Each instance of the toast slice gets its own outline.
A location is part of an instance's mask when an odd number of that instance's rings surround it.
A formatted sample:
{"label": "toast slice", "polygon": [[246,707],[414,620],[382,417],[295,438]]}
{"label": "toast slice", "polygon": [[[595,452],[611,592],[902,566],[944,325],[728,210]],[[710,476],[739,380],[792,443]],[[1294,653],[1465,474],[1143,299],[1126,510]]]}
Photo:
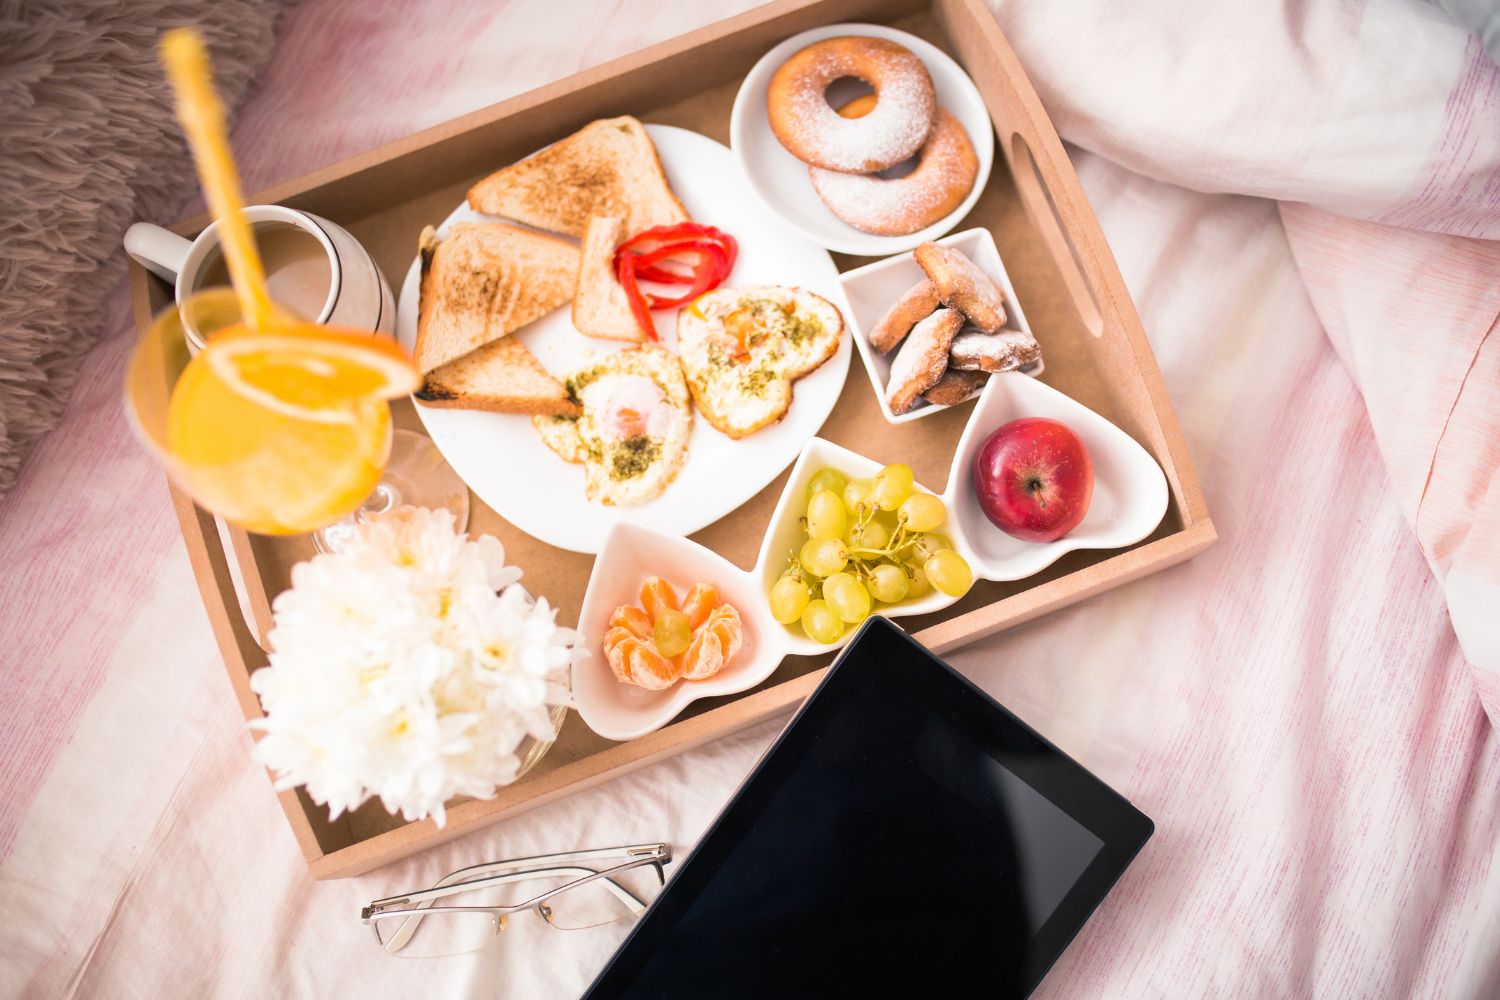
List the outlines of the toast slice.
{"label": "toast slice", "polygon": [[643,342],[644,336],[635,318],[624,290],[617,279],[614,267],[615,251],[622,238],[623,220],[617,216],[592,216],[589,220],[582,241],[579,267],[572,305],[572,322],[577,331],[593,337],[633,342]]}
{"label": "toast slice", "polygon": [[533,415],[576,416],[581,412],[579,405],[571,399],[563,383],[552,376],[518,338],[505,336],[429,373],[415,396],[428,406]]}
{"label": "toast slice", "polygon": [[669,186],[655,147],[641,122],[632,116],[596,120],[577,132],[526,159],[495,172],[474,185],[467,194],[468,205],[476,211],[511,219],[549,231],[581,238],[591,215],[614,215],[624,220],[623,237],[631,236],[651,227],[685,221],[690,217]]}
{"label": "toast slice", "polygon": [[421,266],[418,325],[414,354],[419,371],[428,373],[506,335],[562,306],[571,299],[578,266],[578,250],[570,242],[505,224],[459,223],[441,240],[430,226],[422,232],[420,248]]}

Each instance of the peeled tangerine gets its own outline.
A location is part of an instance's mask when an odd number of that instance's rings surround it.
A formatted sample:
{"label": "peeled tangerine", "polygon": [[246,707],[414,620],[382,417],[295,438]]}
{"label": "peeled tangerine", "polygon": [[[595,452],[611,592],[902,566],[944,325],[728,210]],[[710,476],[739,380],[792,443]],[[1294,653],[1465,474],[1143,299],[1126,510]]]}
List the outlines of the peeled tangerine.
{"label": "peeled tangerine", "polygon": [[[740,614],[731,604],[721,602],[714,586],[698,581],[680,602],[671,584],[655,576],[645,579],[639,595],[640,606],[622,605],[614,610],[601,647],[617,680],[652,690],[665,689],[680,679],[701,680],[714,676],[738,653],[744,637]],[[676,633],[685,617],[688,637],[685,649],[675,656],[662,655],[662,643],[669,650],[680,646]]]}

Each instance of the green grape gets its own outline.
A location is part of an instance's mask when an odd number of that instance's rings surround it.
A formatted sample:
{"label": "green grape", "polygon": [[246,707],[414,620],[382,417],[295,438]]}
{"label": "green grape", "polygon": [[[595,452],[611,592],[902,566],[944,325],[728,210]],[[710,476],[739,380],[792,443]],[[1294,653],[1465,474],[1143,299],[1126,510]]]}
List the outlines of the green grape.
{"label": "green grape", "polygon": [[909,581],[904,569],[891,563],[881,563],[871,571],[868,587],[870,594],[875,600],[888,604],[898,602],[907,596],[909,588]]}
{"label": "green grape", "polygon": [[910,531],[927,532],[942,526],[946,516],[946,509],[942,500],[932,494],[922,493],[914,493],[901,504],[897,513]]}
{"label": "green grape", "polygon": [[964,559],[950,548],[936,552],[924,562],[924,570],[933,585],[944,594],[955,597],[960,596],[968,590],[973,580],[972,571]]}
{"label": "green grape", "polygon": [[914,492],[914,480],[912,470],[906,464],[894,464],[883,467],[874,479],[873,497],[881,510],[894,511]]}
{"label": "green grape", "polygon": [[784,575],[777,580],[770,590],[769,599],[770,610],[774,618],[782,624],[790,624],[799,620],[809,601],[809,589],[803,581],[791,575]]}
{"label": "green grape", "polygon": [[670,659],[679,655],[686,651],[691,640],[691,628],[688,616],[682,611],[668,608],[663,610],[654,622],[653,636],[657,651],[663,656]]}
{"label": "green grape", "polygon": [[951,542],[941,534],[931,533],[926,533],[919,536],[910,550],[910,557],[914,562],[923,563],[938,551],[952,548]]}
{"label": "green grape", "polygon": [[836,539],[841,538],[846,532],[848,521],[843,502],[837,494],[827,489],[814,493],[808,503],[807,510],[807,530],[810,537]]}
{"label": "green grape", "polygon": [[809,601],[801,616],[801,624],[804,632],[810,639],[820,643],[834,643],[843,635],[845,628],[844,622],[836,616],[823,599]]}
{"label": "green grape", "polygon": [[843,569],[848,561],[848,551],[841,540],[834,538],[811,538],[803,545],[799,554],[799,561],[804,569],[816,577],[826,577]]}
{"label": "green grape", "polygon": [[872,496],[873,484],[871,480],[865,479],[857,479],[848,481],[843,490],[844,503],[852,515],[858,515],[862,506],[868,507],[873,504]]}
{"label": "green grape", "polygon": [[830,609],[843,621],[852,624],[857,624],[869,616],[871,605],[871,596],[863,584],[851,574],[844,572],[838,572],[825,579],[823,586],[824,599]]}
{"label": "green grape", "polygon": [[872,520],[862,528],[857,525],[851,525],[845,537],[846,544],[851,548],[876,549],[883,549],[889,542],[890,534],[886,527],[878,521]]}
{"label": "green grape", "polygon": [[921,563],[915,561],[905,565],[910,572],[907,594],[907,598],[915,599],[923,597],[930,593],[933,587],[924,570]]}
{"label": "green grape", "polygon": [[821,491],[829,491],[841,496],[848,481],[846,476],[837,470],[825,467],[819,470],[812,476],[807,488],[807,493],[809,497]]}

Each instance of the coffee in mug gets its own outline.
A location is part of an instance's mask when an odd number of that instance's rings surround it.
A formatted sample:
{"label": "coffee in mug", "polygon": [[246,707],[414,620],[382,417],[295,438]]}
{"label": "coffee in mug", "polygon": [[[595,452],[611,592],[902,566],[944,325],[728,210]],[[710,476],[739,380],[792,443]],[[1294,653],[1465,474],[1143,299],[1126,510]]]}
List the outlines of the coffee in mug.
{"label": "coffee in mug", "polygon": [[[395,298],[374,260],[348,231],[325,218],[277,205],[255,205],[244,209],[267,274],[269,296],[277,305],[307,321],[391,335],[395,324]],[[231,283],[218,241],[219,222],[214,222],[191,241],[150,223],[136,223],[127,230],[124,242],[127,253],[149,271],[172,283],[179,306],[199,290]],[[203,348],[203,337],[185,317],[184,334],[191,351]]]}
{"label": "coffee in mug", "polygon": [[[316,321],[328,302],[332,285],[333,273],[328,253],[318,239],[302,228],[284,222],[270,221],[254,225],[253,230],[265,273],[267,289],[272,301],[301,318]],[[196,289],[230,285],[230,277],[221,249],[216,246],[206,259],[196,282]]]}

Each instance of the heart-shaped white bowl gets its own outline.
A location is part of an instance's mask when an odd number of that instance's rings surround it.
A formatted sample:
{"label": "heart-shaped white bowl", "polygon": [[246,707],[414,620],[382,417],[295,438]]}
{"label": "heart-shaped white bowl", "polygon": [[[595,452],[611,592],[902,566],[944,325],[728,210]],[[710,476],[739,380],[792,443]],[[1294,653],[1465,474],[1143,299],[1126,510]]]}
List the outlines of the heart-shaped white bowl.
{"label": "heart-shaped white bowl", "polygon": [[[1013,372],[992,376],[973,411],[958,444],[945,493],[956,547],[970,560],[976,576],[995,581],[1019,580],[1041,571],[1068,552],[1080,549],[1120,548],[1140,541],[1153,532],[1167,511],[1169,495],[1163,470],[1143,447],[1108,420],[1064,394],[1039,381]],[[1044,544],[1016,539],[991,523],[980,507],[972,482],[974,460],[988,436],[1005,423],[1024,417],[1048,417],[1072,428],[1088,449],[1094,470],[1094,486],[1089,509],[1082,522],[1064,537]]]}
{"label": "heart-shaped white bowl", "polygon": [[[698,698],[740,693],[762,682],[775,670],[787,652],[783,629],[769,614],[766,596],[758,588],[754,577],[709,549],[687,539],[623,520],[612,527],[596,557],[577,625],[590,656],[572,668],[572,686],[576,707],[589,727],[606,739],[630,740],[659,728]],[[682,595],[696,582],[703,581],[717,587],[721,599],[739,610],[743,626],[743,646],[733,660],[714,676],[700,681],[681,680],[665,690],[652,691],[616,680],[601,648],[610,616],[619,605],[638,604],[642,581],[652,575],[664,578]]]}
{"label": "heart-shaped white bowl", "polygon": [[[787,568],[789,561],[808,538],[800,521],[806,512],[808,483],[824,467],[836,469],[850,479],[871,478],[882,468],[882,464],[822,438],[814,438],[806,445],[794,466],[767,529],[754,572],[762,595],[768,595],[771,587]],[[937,611],[952,604],[956,599],[933,590],[920,598],[876,606],[875,612],[891,618]],[[817,642],[805,636],[799,626],[783,626],[772,619],[773,627],[783,633],[788,652],[811,655],[842,647],[855,630],[851,627],[839,641],[827,644]],[[952,514],[939,533],[950,533]],[[917,483],[917,488],[927,492],[933,491]]]}
{"label": "heart-shaped white bowl", "polygon": [[[948,408],[919,400],[914,408],[900,415],[892,414],[886,399],[891,364],[896,352],[881,354],[869,344],[869,333],[901,295],[926,277],[910,251],[842,273],[839,278],[850,310],[847,316],[853,337],[885,419],[892,424],[900,424],[929,416]],[[1004,297],[1008,328],[1032,333],[990,231],[981,227],[937,239],[938,244],[959,250],[996,283]],[[1026,375],[1037,376],[1045,370],[1043,358],[1021,369]]]}
{"label": "heart-shaped white bowl", "polygon": [[[994,133],[988,111],[975,84],[954,60],[930,43],[908,33],[874,24],[848,23],[820,27],[793,36],[768,51],[747,74],[736,96],[730,123],[731,147],[751,188],[765,205],[791,228],[829,250],[871,257],[903,252],[952,230],[970,211],[984,190],[994,161]],[[915,233],[901,236],[882,236],[857,230],[833,214],[814,191],[807,166],[782,146],[770,128],[767,112],[767,95],[770,79],[786,59],[801,49],[823,39],[849,35],[883,38],[905,46],[923,61],[933,81],[939,105],[949,111],[964,128],[977,154],[978,170],[974,186],[961,204],[943,219]]]}

